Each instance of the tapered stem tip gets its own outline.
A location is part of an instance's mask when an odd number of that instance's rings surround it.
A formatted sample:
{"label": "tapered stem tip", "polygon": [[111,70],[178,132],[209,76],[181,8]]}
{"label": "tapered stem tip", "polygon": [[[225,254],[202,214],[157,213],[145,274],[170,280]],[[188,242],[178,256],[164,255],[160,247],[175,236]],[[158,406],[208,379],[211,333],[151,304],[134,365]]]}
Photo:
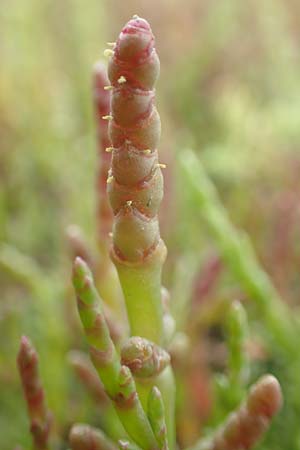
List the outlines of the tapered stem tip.
{"label": "tapered stem tip", "polygon": [[251,389],[248,401],[248,407],[252,414],[256,414],[264,416],[270,418],[278,412],[282,406],[283,400],[281,389],[280,385],[277,379],[273,375],[269,375],[269,374],[262,377]]}

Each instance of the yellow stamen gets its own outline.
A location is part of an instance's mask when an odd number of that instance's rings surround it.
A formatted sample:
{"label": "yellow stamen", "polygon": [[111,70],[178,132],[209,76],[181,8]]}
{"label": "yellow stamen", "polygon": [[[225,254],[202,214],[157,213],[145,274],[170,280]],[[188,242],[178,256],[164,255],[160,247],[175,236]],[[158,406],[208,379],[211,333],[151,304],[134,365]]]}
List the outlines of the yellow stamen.
{"label": "yellow stamen", "polygon": [[104,86],[104,90],[112,90],[113,88],[113,86],[109,85],[108,86]]}
{"label": "yellow stamen", "polygon": [[114,51],[110,49],[105,49],[103,53],[104,56],[107,57],[112,57],[114,55]]}
{"label": "yellow stamen", "polygon": [[113,151],[113,147],[108,147],[104,150],[108,153],[109,153]]}
{"label": "yellow stamen", "polygon": [[107,184],[113,183],[112,182],[114,178],[113,176],[109,176],[107,179]]}
{"label": "yellow stamen", "polygon": [[103,118],[101,119],[106,120],[113,120],[113,116],[111,115],[106,115],[101,117]]}
{"label": "yellow stamen", "polygon": [[163,169],[167,168],[166,167],[166,164],[160,163],[158,163],[157,166]]}
{"label": "yellow stamen", "polygon": [[110,47],[114,47],[116,44],[116,42],[107,42],[107,45]]}
{"label": "yellow stamen", "polygon": [[126,82],[127,80],[126,79],[123,75],[119,77],[121,78],[118,79],[118,83],[121,84],[127,83]]}

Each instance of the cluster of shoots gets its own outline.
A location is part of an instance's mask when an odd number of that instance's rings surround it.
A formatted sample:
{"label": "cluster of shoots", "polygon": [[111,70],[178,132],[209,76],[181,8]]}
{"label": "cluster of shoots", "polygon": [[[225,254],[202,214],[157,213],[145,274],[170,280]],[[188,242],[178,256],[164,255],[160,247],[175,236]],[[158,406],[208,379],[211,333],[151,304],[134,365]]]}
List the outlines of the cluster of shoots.
{"label": "cluster of shoots", "polygon": [[[159,75],[160,66],[152,31],[147,21],[135,15],[124,27],[115,43],[111,43],[105,53],[108,58],[108,67],[99,62],[94,68],[94,94],[98,133],[99,156],[101,164],[97,179],[98,203],[98,235],[100,263],[91,255],[73,228],[69,233],[75,256],[72,278],[77,300],[77,308],[86,339],[89,356],[80,350],[71,350],[68,359],[75,372],[101,410],[104,418],[101,430],[87,424],[74,424],[70,430],[68,448],[75,450],[113,450],[117,448],[133,450],[175,450],[180,443],[177,438],[175,377],[178,383],[184,382],[176,372],[178,357],[174,343],[179,341],[183,334],[177,332],[175,321],[169,311],[168,293],[161,283],[162,268],[166,255],[166,247],[160,236],[158,213],[163,194],[163,163],[159,161],[158,150],[161,128],[160,117],[155,105],[155,84]],[[210,436],[201,438],[192,448],[196,450],[239,450],[251,448],[264,434],[282,404],[279,382],[271,375],[263,376],[248,392],[249,362],[244,351],[247,337],[247,321],[242,305],[233,303],[228,316],[227,331],[229,352],[227,386],[234,399],[231,414]],[[52,416],[47,407],[38,368],[37,352],[25,336],[21,342],[18,365],[27,404],[34,450],[54,449],[51,439]]]}

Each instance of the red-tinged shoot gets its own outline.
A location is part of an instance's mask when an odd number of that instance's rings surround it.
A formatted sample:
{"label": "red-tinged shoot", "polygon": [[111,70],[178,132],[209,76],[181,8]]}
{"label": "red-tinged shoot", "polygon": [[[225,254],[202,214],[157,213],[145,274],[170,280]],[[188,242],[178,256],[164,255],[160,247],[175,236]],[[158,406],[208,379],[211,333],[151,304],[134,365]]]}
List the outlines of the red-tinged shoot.
{"label": "red-tinged shoot", "polygon": [[275,377],[271,375],[265,375],[252,387],[245,403],[237,410],[230,415],[225,423],[212,438],[199,447],[199,450],[247,450],[253,447],[258,442],[269,427],[272,418],[280,409],[282,405],[282,397],[280,385]]}
{"label": "red-tinged shoot", "polygon": [[159,73],[159,61],[154,46],[154,38],[148,23],[142,19],[132,19],[124,27],[115,45],[114,54],[109,63],[108,72],[112,87],[111,118],[109,129],[113,148],[111,172],[108,181],[108,194],[115,218],[113,230],[113,250],[116,257],[127,262],[137,263],[148,257],[154,252],[160,241],[159,227],[157,216],[158,210],[163,194],[163,180],[161,171],[158,161],[157,146],[160,138],[160,120],[159,115],[154,105],[155,96],[154,85]]}
{"label": "red-tinged shoot", "polygon": [[[112,88],[111,109],[109,117],[109,132],[111,140],[112,154],[111,168],[107,180],[107,190],[114,217],[112,244],[112,258],[117,268],[125,297],[132,334],[143,336],[157,343],[162,342],[162,314],[160,290],[161,286],[161,270],[166,254],[165,245],[161,239],[157,214],[163,195],[163,179],[157,151],[161,130],[160,118],[155,105],[155,93],[154,86],[159,74],[160,64],[154,45],[154,36],[147,21],[134,16],[123,28],[115,44],[108,65],[108,74]],[[135,303],[144,301],[143,308],[146,317],[150,318],[149,326],[141,315],[138,319]],[[151,322],[156,324],[150,331]]]}
{"label": "red-tinged shoot", "polygon": [[[157,150],[161,132],[160,116],[155,106],[155,84],[159,76],[160,64],[155,48],[155,40],[147,20],[134,16],[123,28],[112,50],[108,65],[108,75],[112,87],[111,110],[108,116],[112,153],[112,162],[107,181],[107,190],[114,217],[113,224],[111,256],[117,269],[125,300],[131,335],[143,338],[160,347],[166,344],[167,338],[164,326],[161,292],[161,278],[162,268],[166,255],[166,248],[160,236],[158,213],[163,196],[163,182],[162,169],[165,164],[160,164]],[[171,367],[167,364],[164,369],[145,384],[139,381],[136,373],[137,388],[145,411],[147,407],[147,400],[154,381],[160,390],[166,407],[165,411],[169,445],[172,449],[175,445],[174,414],[174,381]],[[150,372],[154,367],[147,367],[146,373],[142,363],[142,371],[139,375]],[[146,363],[151,362],[152,366],[154,361],[150,358]]]}
{"label": "red-tinged shoot", "polygon": [[48,442],[51,425],[51,414],[46,405],[44,390],[40,379],[38,367],[38,355],[27,336],[22,336],[17,361],[18,367],[22,383],[23,390],[27,405],[29,418],[30,418],[31,424],[30,430],[32,434],[35,450],[46,450],[48,447]]}

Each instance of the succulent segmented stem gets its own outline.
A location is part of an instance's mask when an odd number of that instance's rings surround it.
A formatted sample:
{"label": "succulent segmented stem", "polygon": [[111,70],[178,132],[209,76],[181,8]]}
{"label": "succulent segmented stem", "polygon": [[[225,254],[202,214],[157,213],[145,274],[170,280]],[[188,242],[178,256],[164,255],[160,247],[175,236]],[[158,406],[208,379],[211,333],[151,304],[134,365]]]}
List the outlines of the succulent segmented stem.
{"label": "succulent segmented stem", "polygon": [[108,327],[106,323],[98,294],[93,282],[92,274],[86,264],[80,258],[76,258],[73,271],[73,282],[77,297],[78,310],[90,349],[90,353],[92,361],[98,373],[108,395],[112,400],[117,413],[125,429],[130,437],[139,445],[145,449],[154,449],[158,447],[150,425],[139,399],[132,374],[127,367],[121,365],[120,359],[110,335]]}
{"label": "succulent segmented stem", "polygon": [[85,424],[75,424],[71,429],[69,436],[69,440],[72,450],[117,450],[117,448],[114,444],[102,431]]}
{"label": "succulent segmented stem", "polygon": [[100,162],[98,170],[97,183],[97,195],[98,204],[97,209],[98,237],[103,243],[107,242],[108,234],[111,230],[112,222],[112,213],[108,201],[106,193],[106,182],[111,162],[111,154],[108,150],[110,146],[110,141],[108,135],[108,121],[102,118],[110,114],[110,100],[111,94],[109,90],[104,88],[109,87],[109,81],[107,75],[107,70],[105,65],[100,61],[94,65],[93,80],[93,93],[96,116],[96,120],[98,140],[98,157]]}
{"label": "succulent segmented stem", "polygon": [[52,420],[52,416],[46,405],[44,390],[42,384],[39,374],[38,365],[38,354],[27,337],[23,336],[21,342],[17,360],[18,367],[22,383],[23,390],[27,405],[28,413],[31,423],[30,430],[32,435],[34,447],[37,450],[48,450],[48,443]]}
{"label": "succulent segmented stem", "polygon": [[266,431],[270,424],[272,417],[280,410],[282,403],[282,396],[280,386],[276,378],[271,375],[265,375],[252,387],[245,403],[237,410],[230,415],[223,426],[219,428],[213,437],[193,447],[193,450],[247,450],[253,447]]}
{"label": "succulent segmented stem", "polygon": [[125,298],[132,335],[143,336],[158,344],[162,342],[163,332],[161,297],[160,290],[162,265],[167,251],[160,236],[157,214],[163,195],[163,179],[158,158],[157,148],[160,136],[160,117],[154,105],[155,95],[154,86],[159,74],[159,60],[154,47],[154,38],[149,24],[143,19],[134,16],[124,27],[114,47],[108,66],[108,74],[112,88],[111,113],[108,118],[112,150],[112,163],[107,182],[107,189],[114,216],[113,233],[112,258],[118,271]]}

